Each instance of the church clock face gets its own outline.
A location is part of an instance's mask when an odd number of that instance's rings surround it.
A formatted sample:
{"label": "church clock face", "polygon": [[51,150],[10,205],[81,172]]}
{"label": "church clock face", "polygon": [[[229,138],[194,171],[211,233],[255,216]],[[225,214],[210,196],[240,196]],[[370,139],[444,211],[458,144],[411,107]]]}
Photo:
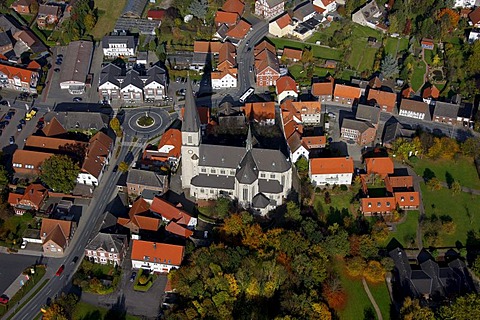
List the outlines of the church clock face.
{"label": "church clock face", "polygon": [[193,150],[188,150],[188,153],[191,154],[193,153]]}

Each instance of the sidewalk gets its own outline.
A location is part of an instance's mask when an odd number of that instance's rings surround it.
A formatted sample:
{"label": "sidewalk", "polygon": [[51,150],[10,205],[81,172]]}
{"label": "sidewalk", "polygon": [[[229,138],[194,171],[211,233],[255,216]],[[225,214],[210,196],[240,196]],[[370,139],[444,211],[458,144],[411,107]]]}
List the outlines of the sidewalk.
{"label": "sidewalk", "polygon": [[20,274],[5,291],[4,294],[11,298],[20,290],[24,283],[26,283],[28,280],[27,276],[22,274]]}

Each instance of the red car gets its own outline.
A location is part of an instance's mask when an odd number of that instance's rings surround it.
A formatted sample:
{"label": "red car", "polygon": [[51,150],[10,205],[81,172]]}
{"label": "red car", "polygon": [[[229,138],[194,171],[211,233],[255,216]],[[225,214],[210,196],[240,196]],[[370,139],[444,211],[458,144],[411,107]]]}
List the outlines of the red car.
{"label": "red car", "polygon": [[65,267],[64,265],[61,265],[57,271],[56,274],[56,276],[60,276],[63,272]]}
{"label": "red car", "polygon": [[1,295],[0,298],[0,304],[6,304],[10,301],[9,300],[8,296],[4,295]]}

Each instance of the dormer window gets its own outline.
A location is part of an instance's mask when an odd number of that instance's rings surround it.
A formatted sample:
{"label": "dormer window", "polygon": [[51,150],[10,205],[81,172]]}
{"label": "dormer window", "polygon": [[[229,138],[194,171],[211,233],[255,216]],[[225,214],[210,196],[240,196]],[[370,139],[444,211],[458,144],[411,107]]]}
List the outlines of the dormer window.
{"label": "dormer window", "polygon": [[400,199],[401,202],[404,202],[405,200],[406,199],[402,196]]}
{"label": "dormer window", "polygon": [[370,203],[368,203],[368,208],[371,208],[372,206],[372,204]]}
{"label": "dormer window", "polygon": [[413,202],[414,201],[414,197],[412,196],[410,196],[410,201]]}
{"label": "dormer window", "polygon": [[377,202],[377,207],[381,207],[381,202]]}

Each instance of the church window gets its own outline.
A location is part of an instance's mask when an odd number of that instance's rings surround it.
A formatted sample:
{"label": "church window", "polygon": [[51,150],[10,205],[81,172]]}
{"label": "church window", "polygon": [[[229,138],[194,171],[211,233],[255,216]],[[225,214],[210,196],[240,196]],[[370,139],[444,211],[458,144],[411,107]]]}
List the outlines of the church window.
{"label": "church window", "polygon": [[244,188],[243,191],[243,200],[246,201],[248,200],[248,188]]}
{"label": "church window", "polygon": [[190,134],[187,139],[188,139],[188,143],[191,144],[193,143],[192,137]]}

